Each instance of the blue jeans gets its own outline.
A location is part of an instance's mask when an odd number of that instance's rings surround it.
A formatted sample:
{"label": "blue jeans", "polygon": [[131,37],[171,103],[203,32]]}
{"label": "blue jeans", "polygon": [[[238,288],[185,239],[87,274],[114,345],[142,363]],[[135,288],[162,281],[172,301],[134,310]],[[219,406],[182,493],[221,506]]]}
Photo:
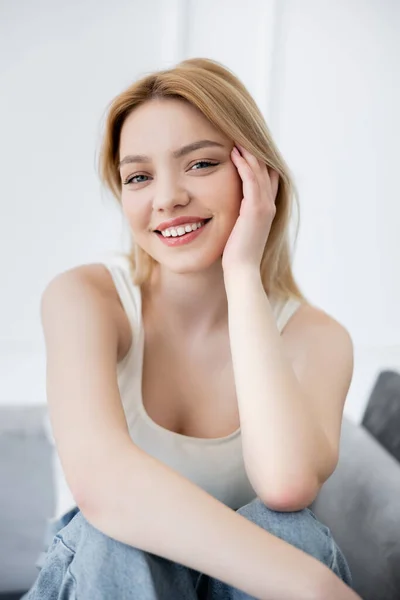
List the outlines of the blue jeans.
{"label": "blue jeans", "polygon": [[[47,536],[55,535],[38,565],[39,575],[31,588],[21,600],[109,600],[248,600],[253,597],[220,581],[180,564],[125,544],[107,536],[91,525],[85,518],[79,509],[75,508],[59,521],[51,523]],[[308,508],[295,512],[279,512],[271,510],[257,498],[236,511],[274,535],[320,560],[350,587],[352,582],[349,567],[340,549],[335,542],[328,527],[322,524]]]}

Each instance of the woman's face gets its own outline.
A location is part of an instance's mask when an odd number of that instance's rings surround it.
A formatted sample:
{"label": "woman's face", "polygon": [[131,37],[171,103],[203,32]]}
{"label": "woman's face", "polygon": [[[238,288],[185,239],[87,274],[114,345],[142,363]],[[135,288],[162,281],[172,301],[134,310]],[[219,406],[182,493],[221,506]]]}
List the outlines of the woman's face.
{"label": "woman's face", "polygon": [[[120,142],[120,171],[122,186],[122,207],[137,244],[163,266],[177,273],[195,272],[206,269],[220,259],[227,241],[238,216],[242,197],[242,182],[230,155],[234,143],[223,135],[194,107],[185,101],[174,99],[150,100],[136,109],[127,117],[122,128]],[[211,220],[199,232],[192,241],[174,246],[165,245],[159,233],[155,233],[161,223],[180,216]],[[185,146],[204,140],[209,140],[219,145],[207,145],[178,155],[178,151]],[[167,240],[175,240],[179,238],[172,235]]]}

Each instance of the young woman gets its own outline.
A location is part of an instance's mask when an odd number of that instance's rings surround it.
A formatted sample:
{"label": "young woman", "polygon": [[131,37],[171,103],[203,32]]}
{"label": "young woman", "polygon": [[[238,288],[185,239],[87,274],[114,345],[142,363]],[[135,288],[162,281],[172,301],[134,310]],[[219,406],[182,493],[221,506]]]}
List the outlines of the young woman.
{"label": "young woman", "polygon": [[56,276],[43,293],[41,311],[47,356],[47,390],[51,426],[68,494],[51,523],[49,545],[35,583],[25,597],[29,600],[72,599],[213,600],[256,598],[267,600],[355,600],[348,564],[329,531],[308,508],[337,465],[343,408],[353,369],[352,339],[342,325],[303,297],[292,275],[289,245],[289,224],[295,188],[288,170],[255,103],[241,82],[219,63],[205,59],[189,59],[173,68],[144,76],[113,100],[108,113],[100,159],[101,179],[117,198],[132,233],[132,248],[125,260],[80,266]]}

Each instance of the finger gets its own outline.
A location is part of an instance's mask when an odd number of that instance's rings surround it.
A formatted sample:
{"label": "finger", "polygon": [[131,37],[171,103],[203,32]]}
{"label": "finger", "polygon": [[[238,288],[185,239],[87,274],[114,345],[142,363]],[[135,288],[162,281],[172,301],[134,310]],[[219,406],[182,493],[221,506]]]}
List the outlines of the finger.
{"label": "finger", "polygon": [[238,169],[240,173],[255,181],[258,181],[256,174],[254,170],[247,160],[239,153],[235,152],[235,147],[232,151],[232,156]]}
{"label": "finger", "polygon": [[242,146],[238,144],[236,144],[245,160],[249,163],[257,175],[260,176],[262,175],[265,168],[265,164],[260,161],[251,153]]}
{"label": "finger", "polygon": [[234,158],[237,168],[241,167],[241,174],[253,180],[258,184],[260,183],[260,176],[246,158],[239,153],[234,152],[234,148],[232,151],[232,157]]}
{"label": "finger", "polygon": [[232,159],[236,166],[243,183],[243,191],[244,197],[248,197],[254,202],[259,196],[259,184],[258,179],[254,171],[245,159],[241,156],[232,151]]}
{"label": "finger", "polygon": [[[272,168],[268,168],[266,164],[260,161],[253,155],[239,144],[236,144],[244,156],[240,157],[249,165],[252,171],[255,176],[260,189],[263,189],[265,185],[265,180],[270,192],[269,194],[271,203],[275,203],[277,193],[279,184],[279,173]],[[241,155],[235,155],[239,157]]]}

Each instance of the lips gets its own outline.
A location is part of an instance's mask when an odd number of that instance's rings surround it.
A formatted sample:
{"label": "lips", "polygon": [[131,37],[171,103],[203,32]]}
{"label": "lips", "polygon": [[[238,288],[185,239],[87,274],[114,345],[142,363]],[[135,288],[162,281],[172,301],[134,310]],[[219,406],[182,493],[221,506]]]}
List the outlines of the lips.
{"label": "lips", "polygon": [[[204,224],[208,223],[211,219],[212,218],[208,218],[206,219],[199,219],[198,223],[199,222],[201,221],[205,223]],[[181,225],[174,225],[176,226],[171,226],[164,229],[168,229],[172,228],[176,229]],[[159,230],[154,230],[154,234],[155,233],[159,235],[162,235],[161,231]],[[190,222],[186,222],[186,224],[191,224]]]}
{"label": "lips", "polygon": [[204,231],[207,230],[207,224],[213,219],[209,218],[204,220],[202,226],[190,232],[180,236],[163,236],[160,232],[156,234],[162,244],[173,248],[177,248],[189,245],[196,240],[199,236],[204,235]]}

